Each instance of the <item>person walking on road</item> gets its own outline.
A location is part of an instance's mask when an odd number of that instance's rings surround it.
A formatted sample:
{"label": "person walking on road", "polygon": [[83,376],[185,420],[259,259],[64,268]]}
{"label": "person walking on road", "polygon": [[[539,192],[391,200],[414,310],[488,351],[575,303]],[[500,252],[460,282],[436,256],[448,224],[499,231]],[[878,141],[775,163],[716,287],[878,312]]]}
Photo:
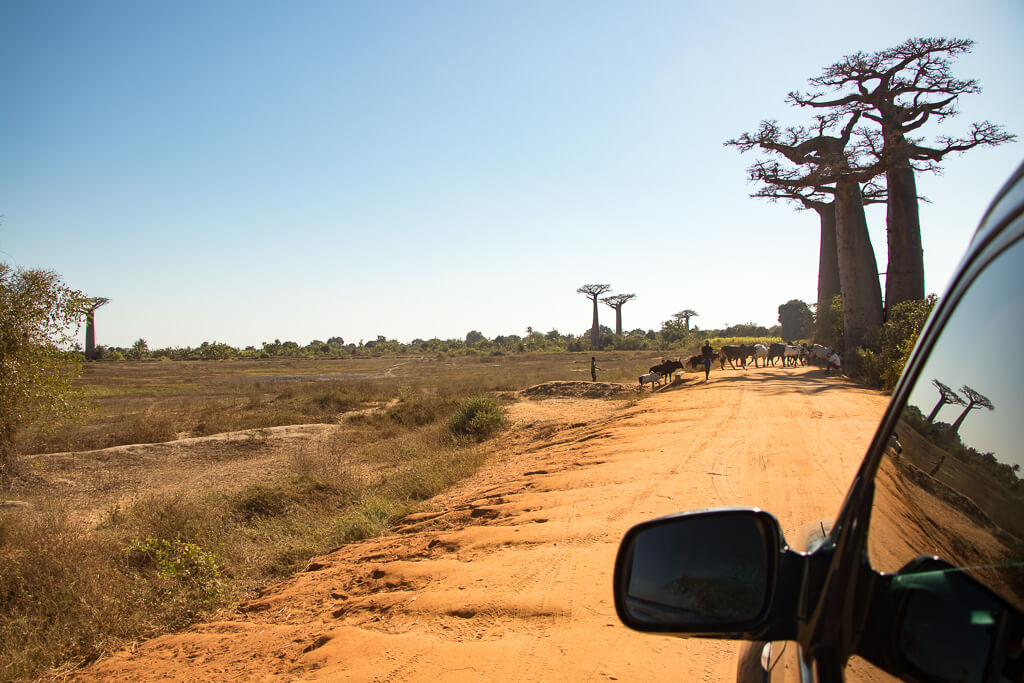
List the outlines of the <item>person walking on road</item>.
{"label": "person walking on road", "polygon": [[705,339],[705,343],[701,350],[705,372],[705,382],[709,381],[709,377],[712,361],[714,357],[714,350],[711,346],[709,341]]}

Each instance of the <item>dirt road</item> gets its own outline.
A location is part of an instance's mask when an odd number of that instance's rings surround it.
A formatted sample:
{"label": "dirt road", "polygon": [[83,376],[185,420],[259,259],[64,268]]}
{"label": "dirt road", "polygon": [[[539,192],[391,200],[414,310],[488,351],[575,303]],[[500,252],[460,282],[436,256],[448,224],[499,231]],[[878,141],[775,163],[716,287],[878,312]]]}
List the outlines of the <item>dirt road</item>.
{"label": "dirt road", "polygon": [[690,378],[640,402],[575,399],[524,400],[511,409],[516,424],[491,464],[453,492],[432,501],[429,511],[412,516],[395,535],[352,545],[312,561],[306,571],[216,621],[153,640],[100,662],[78,675],[85,680],[262,680],[445,681],[656,680],[723,681],[734,678],[736,643],[666,638],[630,632],[615,617],[610,576],[619,539],[629,526],[650,517],[688,509],[718,506],[760,506],[774,513],[791,540],[807,522],[834,516],[889,398],[814,369],[770,369],[715,372],[707,385]]}

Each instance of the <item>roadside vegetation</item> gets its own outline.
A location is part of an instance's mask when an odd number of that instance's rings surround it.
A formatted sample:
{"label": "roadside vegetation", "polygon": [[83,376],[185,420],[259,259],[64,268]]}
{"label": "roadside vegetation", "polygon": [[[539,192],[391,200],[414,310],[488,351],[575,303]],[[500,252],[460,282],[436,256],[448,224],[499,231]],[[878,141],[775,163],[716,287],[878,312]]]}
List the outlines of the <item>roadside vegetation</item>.
{"label": "roadside vegetation", "polygon": [[286,475],[232,489],[143,495],[130,504],[113,506],[98,525],[82,524],[58,498],[39,503],[35,509],[0,516],[0,680],[30,679],[44,671],[70,670],[126,643],[186,625],[250,595],[261,586],[302,569],[311,558],[353,541],[381,535],[397,520],[416,509],[419,504],[472,473],[487,458],[486,440],[505,425],[501,401],[487,395],[407,393],[384,409],[355,415],[344,427],[298,450]]}
{"label": "roadside vegetation", "polygon": [[[591,356],[598,356],[598,381],[630,384],[663,358],[687,358],[707,340],[712,345],[815,341],[842,349],[844,331],[840,297],[818,311],[796,299],[779,306],[779,326],[740,325],[705,331],[689,324],[699,314],[687,308],[655,330],[613,334],[606,327],[595,337],[533,332],[488,339],[474,330],[463,340],[416,340],[409,344],[383,339],[354,345],[337,338],[304,346],[279,340],[258,350],[204,343],[196,349],[150,350],[142,338],[130,349],[93,349],[100,362],[87,362],[71,348],[71,328],[89,300],[64,286],[53,272],[3,270],[3,422],[0,426],[0,482],[10,491],[32,491],[31,503],[0,508],[0,679],[17,680],[71,670],[129,642],[185,626],[252,595],[260,587],[303,568],[310,559],[349,542],[380,535],[422,503],[475,471],[488,456],[488,440],[506,426],[502,395],[553,380],[589,382]],[[247,448],[260,450],[267,428],[314,423],[333,426],[297,449],[285,471],[253,481],[184,492],[141,491],[129,501],[112,505],[99,520],[84,520],[57,491],[31,484],[47,453],[87,451],[128,444],[168,442],[229,432],[249,433]],[[852,352],[864,380],[886,388],[893,386],[936,299],[894,305],[889,319]],[[20,459],[23,454],[36,454],[28,467]]]}

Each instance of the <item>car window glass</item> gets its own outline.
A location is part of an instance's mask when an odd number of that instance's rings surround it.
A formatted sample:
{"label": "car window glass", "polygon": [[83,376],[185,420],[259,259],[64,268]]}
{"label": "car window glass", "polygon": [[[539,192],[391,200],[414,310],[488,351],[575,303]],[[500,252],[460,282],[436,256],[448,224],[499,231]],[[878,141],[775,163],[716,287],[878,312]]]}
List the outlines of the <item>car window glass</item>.
{"label": "car window glass", "polygon": [[876,489],[868,536],[869,559],[874,569],[892,574],[917,557],[931,554],[967,571],[1019,609],[1024,611],[1024,482],[1021,478],[1024,459],[1024,374],[1018,352],[1024,337],[1024,242],[1019,241],[994,260],[971,285],[946,324],[908,398],[876,476]]}

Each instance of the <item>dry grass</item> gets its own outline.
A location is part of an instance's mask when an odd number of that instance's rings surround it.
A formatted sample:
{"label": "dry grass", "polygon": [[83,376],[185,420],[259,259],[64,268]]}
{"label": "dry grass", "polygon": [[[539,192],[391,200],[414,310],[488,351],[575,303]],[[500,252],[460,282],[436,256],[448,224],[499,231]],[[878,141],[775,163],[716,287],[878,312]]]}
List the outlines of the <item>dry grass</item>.
{"label": "dry grass", "polygon": [[[552,380],[589,380],[589,354],[542,353],[501,356],[407,357],[330,360],[201,361],[102,362],[86,364],[81,385],[91,406],[83,421],[48,432],[28,431],[21,438],[18,449],[24,453],[47,453],[90,450],[125,444],[163,442],[178,438],[293,424],[333,423],[346,414],[384,405],[400,397],[429,393],[453,396],[514,390]],[[610,352],[598,354],[599,381],[632,383],[662,356],[648,352]]]}
{"label": "dry grass", "polygon": [[[130,503],[111,506],[98,525],[87,524],[63,503],[56,488],[50,498],[34,496],[35,510],[0,513],[0,680],[20,680],[72,669],[130,641],[183,626],[250,595],[255,589],[301,568],[310,558],[352,541],[380,534],[426,499],[472,473],[485,459],[487,446],[474,441],[502,423],[492,399],[476,399],[469,411],[466,399],[554,380],[589,380],[589,353],[506,357],[404,358],[309,362],[118,363],[89,365],[82,384],[97,406],[90,420],[39,438],[37,450],[79,450],[117,444],[167,440],[179,436],[298,423],[346,421],[332,431],[293,450],[284,471],[257,481],[213,490],[142,492]],[[658,358],[624,353],[599,356],[600,380],[629,381]],[[481,414],[487,415],[465,439],[451,430]],[[261,448],[261,432],[253,431],[253,448]],[[116,468],[116,460],[103,459],[104,467]],[[73,466],[59,476],[74,478]]]}

